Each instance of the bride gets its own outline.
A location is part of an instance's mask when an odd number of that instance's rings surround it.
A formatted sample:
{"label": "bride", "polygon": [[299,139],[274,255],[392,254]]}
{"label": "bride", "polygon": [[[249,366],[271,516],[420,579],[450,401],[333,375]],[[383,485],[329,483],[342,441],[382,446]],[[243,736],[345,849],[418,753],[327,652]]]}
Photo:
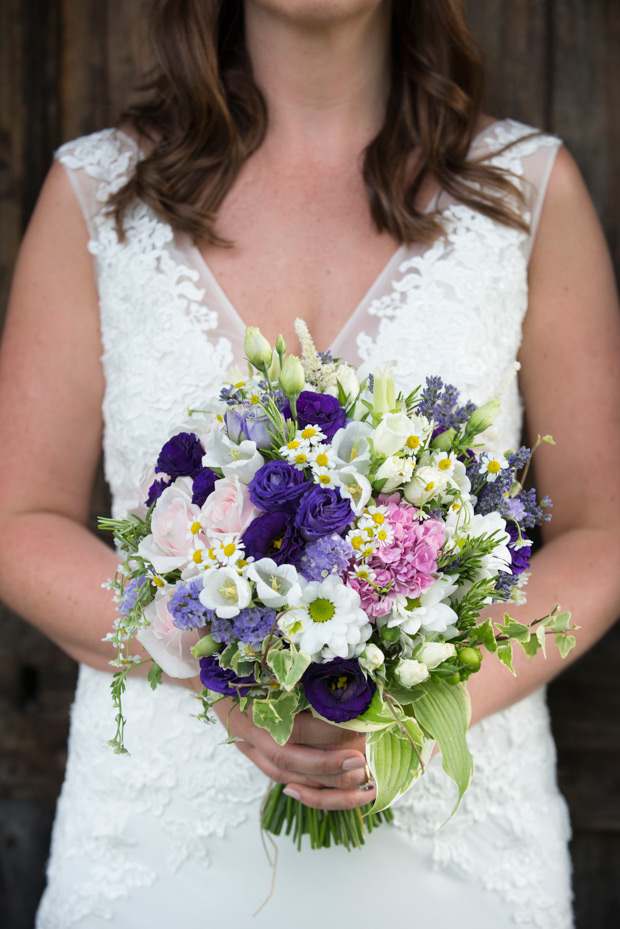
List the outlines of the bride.
{"label": "bride", "polygon": [[[116,516],[139,503],[141,474],[190,406],[214,391],[232,362],[243,362],[243,323],[258,325],[273,344],[279,332],[294,352],[293,320],[303,316],[320,346],[355,364],[396,361],[398,377],[411,386],[437,373],[479,404],[503,390],[503,409],[490,440],[501,452],[519,443],[523,403],[530,437],[552,432],[557,445],[536,454],[537,489],[554,497],[553,519],[533,560],[527,603],[515,612],[526,621],[560,602],[580,625],[576,655],[584,652],[614,622],[620,603],[620,499],[614,481],[620,456],[619,321],[610,261],[596,215],[574,162],[558,140],[510,120],[493,121],[479,112],[480,70],[456,0],[159,0],[154,14],[158,69],[147,100],[129,111],[121,127],[71,142],[59,150],[25,237],[15,275],[2,352],[0,395],[1,523],[0,582],[3,598],[80,662],[66,779],[58,807],[39,929],[187,925],[225,919],[233,926],[340,927],[345,919],[502,928],[519,924],[555,929],[571,926],[567,812],[558,791],[543,685],[562,669],[557,654],[518,663],[516,679],[489,661],[472,681],[474,781],[457,814],[443,827],[454,800],[437,758],[361,852],[296,850],[281,840],[274,895],[255,919],[251,917],[269,891],[270,873],[258,831],[258,809],[270,777],[311,807],[336,809],[362,805],[374,796],[358,789],[365,779],[363,738],[302,715],[290,743],[282,749],[239,713],[229,718],[236,745],[224,744],[224,729],[197,722],[191,692],[172,679],[153,695],[144,679],[127,682],[128,758],[111,753],[110,646],[103,642],[115,610],[104,584],[118,566],[115,554],[87,530],[90,493],[102,445]],[[519,354],[519,382],[510,377]]]}

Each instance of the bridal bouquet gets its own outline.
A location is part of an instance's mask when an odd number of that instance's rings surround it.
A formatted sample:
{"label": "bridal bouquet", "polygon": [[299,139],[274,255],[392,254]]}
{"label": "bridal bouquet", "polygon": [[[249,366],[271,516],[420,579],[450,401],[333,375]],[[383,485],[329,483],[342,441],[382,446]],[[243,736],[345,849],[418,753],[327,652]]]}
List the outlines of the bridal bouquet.
{"label": "bridal bouquet", "polygon": [[[296,321],[303,357],[288,356],[281,337],[274,352],[256,328],[245,332],[249,375],[222,386],[220,397],[165,443],[145,486],[145,510],[121,520],[100,520],[114,533],[125,563],[112,583],[119,604],[115,630],[107,637],[119,649],[113,685],[117,730],[111,746],[123,753],[122,695],[129,670],[150,660],[149,680],[155,689],[164,673],[178,677],[200,676],[204,719],[217,701],[229,696],[282,746],[290,737],[296,715],[306,709],[330,723],[366,733],[368,767],[376,786],[376,799],[361,810],[326,812],[309,809],[274,786],[263,807],[263,827],[277,834],[284,828],[298,843],[308,833],[312,847],[362,845],[365,832],[391,816],[389,807],[422,772],[436,742],[460,800],[472,777],[472,760],[466,744],[469,710],[466,680],[493,654],[511,670],[514,642],[534,656],[551,633],[564,656],[574,644],[569,615],[557,609],[526,626],[505,616],[502,623],[478,622],[484,608],[495,601],[520,601],[531,545],[527,532],[545,520],[549,500],[537,501],[516,474],[529,466],[530,450],[523,448],[495,455],[482,441],[500,406],[496,399],[479,408],[459,402],[457,391],[434,376],[406,395],[396,392],[390,368],[364,378],[350,367],[316,351],[305,324]],[[152,657],[145,660],[130,653],[134,635]]]}

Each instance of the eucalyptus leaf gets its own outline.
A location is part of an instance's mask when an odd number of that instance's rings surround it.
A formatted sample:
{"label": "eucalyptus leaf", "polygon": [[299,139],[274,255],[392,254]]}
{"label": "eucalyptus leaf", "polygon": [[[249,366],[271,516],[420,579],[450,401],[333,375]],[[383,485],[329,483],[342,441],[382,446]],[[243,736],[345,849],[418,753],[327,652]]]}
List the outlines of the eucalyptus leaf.
{"label": "eucalyptus leaf", "polygon": [[465,791],[469,785],[473,772],[473,760],[467,745],[466,734],[471,716],[469,696],[464,685],[433,684],[425,682],[419,686],[425,691],[424,696],[416,702],[414,709],[416,719],[423,729],[438,745],[441,752],[443,769],[455,783],[458,789],[458,798],[453,813],[455,812]]}

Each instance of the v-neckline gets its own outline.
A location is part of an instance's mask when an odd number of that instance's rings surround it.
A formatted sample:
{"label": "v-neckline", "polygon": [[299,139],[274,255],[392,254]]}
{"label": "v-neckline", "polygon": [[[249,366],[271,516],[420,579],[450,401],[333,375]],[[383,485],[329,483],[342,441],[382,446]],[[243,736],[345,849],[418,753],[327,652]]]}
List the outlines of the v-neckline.
{"label": "v-neckline", "polygon": [[[244,335],[247,325],[239,312],[226,293],[197,245],[187,236],[189,245],[188,252],[209,282],[213,291],[239,330],[239,335],[242,345]],[[393,253],[374,279],[345,321],[327,349],[329,352],[339,342],[361,313],[366,304],[370,302],[370,297],[373,292],[384,280],[396,262],[400,262],[406,253],[413,246],[402,243]],[[428,215],[434,208],[440,215],[446,211],[447,207],[442,210],[437,209],[440,198],[446,192],[441,187],[434,193],[421,215]],[[501,120],[496,120],[483,128],[473,137],[469,147],[468,156],[487,133],[494,129],[500,124]],[[134,139],[122,130],[116,130],[131,140],[137,145],[138,151],[143,154],[141,147]],[[421,246],[425,243],[417,243]]]}

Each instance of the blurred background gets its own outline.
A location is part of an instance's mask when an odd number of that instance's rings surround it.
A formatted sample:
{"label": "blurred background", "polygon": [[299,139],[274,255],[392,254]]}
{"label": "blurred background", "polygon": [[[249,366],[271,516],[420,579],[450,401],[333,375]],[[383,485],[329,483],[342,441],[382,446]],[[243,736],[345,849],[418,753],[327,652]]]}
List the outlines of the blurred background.
{"label": "blurred background", "polygon": [[[15,255],[55,148],[64,141],[112,124],[125,104],[136,79],[148,62],[146,30],[150,0],[2,0],[0,7],[0,314],[4,313]],[[620,0],[465,0],[469,24],[485,55],[488,71],[486,111],[497,117],[509,116],[561,136],[580,164],[607,234],[616,269],[620,271]],[[56,799],[63,780],[70,706],[76,677],[76,664],[31,627],[0,605],[0,926],[4,929],[31,929],[38,900],[44,885],[44,871]],[[549,689],[549,701],[558,748],[558,777],[571,811],[576,919],[578,929],[617,929],[620,922],[620,629],[616,627],[576,666],[564,673]],[[95,487],[92,522],[109,507],[102,476]]]}

